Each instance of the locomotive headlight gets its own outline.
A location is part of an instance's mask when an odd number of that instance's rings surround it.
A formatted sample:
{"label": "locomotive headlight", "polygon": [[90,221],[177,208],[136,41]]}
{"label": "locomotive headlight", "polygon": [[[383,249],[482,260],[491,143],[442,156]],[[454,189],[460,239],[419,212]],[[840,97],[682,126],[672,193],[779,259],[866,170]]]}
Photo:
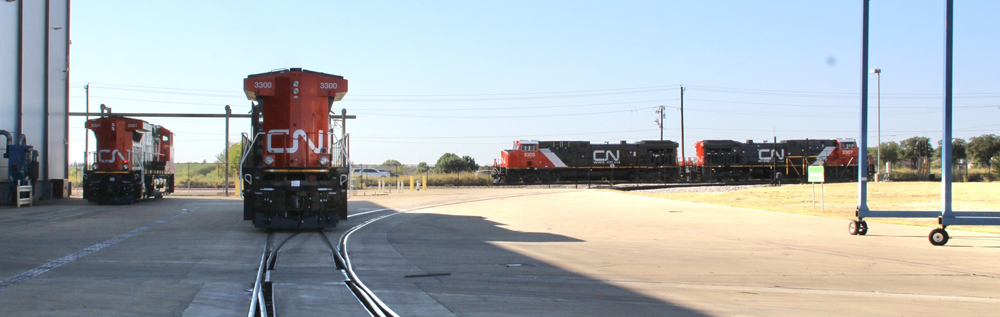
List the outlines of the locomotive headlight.
{"label": "locomotive headlight", "polygon": [[298,88],[294,88],[293,90],[293,94],[297,94],[299,93],[299,89]]}
{"label": "locomotive headlight", "polygon": [[293,87],[299,87],[299,81],[293,81]]}
{"label": "locomotive headlight", "polygon": [[319,159],[319,164],[325,166],[329,164],[330,163],[330,159],[329,158],[325,156],[321,156]]}
{"label": "locomotive headlight", "polygon": [[97,170],[98,168],[98,164],[94,163],[96,164],[93,164],[93,170]]}
{"label": "locomotive headlight", "polygon": [[123,169],[127,170],[129,168],[127,164],[123,164]]}
{"label": "locomotive headlight", "polygon": [[267,165],[272,165],[274,162],[274,158],[271,156],[265,156],[264,159],[264,163]]}

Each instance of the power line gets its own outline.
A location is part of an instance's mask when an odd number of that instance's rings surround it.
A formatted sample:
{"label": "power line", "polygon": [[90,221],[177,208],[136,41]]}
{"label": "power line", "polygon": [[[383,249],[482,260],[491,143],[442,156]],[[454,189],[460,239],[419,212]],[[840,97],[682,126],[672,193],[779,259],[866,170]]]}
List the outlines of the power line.
{"label": "power line", "polygon": [[[524,135],[504,135],[502,136],[459,136],[437,137],[432,137],[424,136],[420,137],[416,136],[357,136],[351,137],[357,139],[366,139],[364,140],[373,139],[480,139],[503,138],[509,139],[512,138],[520,138]],[[654,129],[647,129],[645,130],[636,130],[614,131],[593,132],[573,133],[538,134],[532,134],[533,137],[546,136],[571,136],[580,135],[603,134],[624,133],[647,132],[654,132],[658,130]]]}
{"label": "power line", "polygon": [[667,101],[679,100],[675,98],[673,99],[661,99],[653,100],[633,101],[585,104],[560,105],[550,106],[522,106],[500,107],[480,107],[448,108],[392,108],[365,108],[364,111],[419,111],[423,112],[428,111],[468,111],[491,110],[505,110],[528,109],[564,108],[583,107],[630,104],[647,103],[655,103]]}
{"label": "power line", "polygon": [[[203,105],[218,106],[225,106],[225,103],[202,103],[186,102],[166,101],[158,100],[140,99],[124,98],[101,96],[91,96],[91,98],[98,98],[112,100],[130,101],[143,102],[160,103],[175,104],[188,105],[199,106]],[[243,108],[251,108],[247,105],[233,105],[229,105],[234,108],[238,107]]]}
{"label": "power line", "polygon": [[648,110],[656,107],[644,107],[640,108],[623,110],[582,113],[569,113],[545,115],[523,115],[513,116],[493,115],[471,116],[442,116],[420,115],[402,115],[378,113],[367,113],[363,111],[355,111],[356,114],[368,116],[394,117],[413,118],[446,119],[485,119],[508,118],[530,118],[553,117],[583,116],[590,115],[629,112],[633,112],[641,110]]}
{"label": "power line", "polygon": [[653,90],[644,90],[613,92],[583,93],[568,95],[536,96],[493,97],[483,98],[462,98],[430,99],[376,99],[352,98],[350,102],[369,102],[373,103],[382,102],[390,102],[394,103],[405,102],[473,102],[496,101],[525,100],[535,100],[556,99],[593,97],[619,95],[632,94],[640,94],[666,91],[666,89],[655,89]]}

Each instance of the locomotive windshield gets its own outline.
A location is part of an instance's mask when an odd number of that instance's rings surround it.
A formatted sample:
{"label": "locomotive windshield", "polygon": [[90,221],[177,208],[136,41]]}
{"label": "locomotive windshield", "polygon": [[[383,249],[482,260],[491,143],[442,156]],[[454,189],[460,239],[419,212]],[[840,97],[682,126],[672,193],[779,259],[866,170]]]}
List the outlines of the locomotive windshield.
{"label": "locomotive windshield", "polygon": [[521,150],[524,151],[536,151],[538,145],[536,144],[525,144],[521,146]]}
{"label": "locomotive windshield", "polygon": [[857,147],[856,143],[850,142],[843,142],[845,143],[841,143],[841,148],[844,149],[854,149]]}

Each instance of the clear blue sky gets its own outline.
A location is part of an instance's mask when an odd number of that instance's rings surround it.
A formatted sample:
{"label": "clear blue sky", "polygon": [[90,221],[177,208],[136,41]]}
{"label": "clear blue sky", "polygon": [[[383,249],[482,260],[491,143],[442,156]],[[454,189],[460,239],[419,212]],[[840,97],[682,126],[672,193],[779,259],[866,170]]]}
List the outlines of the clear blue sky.
{"label": "clear blue sky", "polygon": [[[665,139],[680,141],[679,86],[686,86],[684,108],[687,155],[692,157],[694,141],[708,139],[858,138],[861,73],[861,1],[187,1],[73,1],[71,15],[71,111],[85,110],[84,83],[90,83],[91,111],[104,102],[118,112],[222,113],[227,103],[238,113],[250,111],[241,86],[246,75],[295,66],[345,76],[350,82],[350,92],[336,106],[359,116],[348,124],[354,162],[376,164],[392,158],[408,164],[433,163],[445,152],[473,156],[480,165],[490,163],[516,139],[614,141],[658,140],[655,107],[666,105]],[[935,144],[941,137],[943,70],[944,1],[876,0],[871,1],[870,67],[882,69],[881,88],[882,141],[898,141],[914,136],[929,136]],[[1000,1],[956,1],[954,137],[963,138],[1000,131],[1000,63],[998,45]],[[148,118],[176,132],[178,162],[210,160],[223,149],[223,119]],[[71,161],[82,161],[84,131],[82,118],[71,119]],[[871,146],[875,144],[876,76],[871,79]],[[237,142],[250,123],[242,118],[232,122],[231,139]]]}

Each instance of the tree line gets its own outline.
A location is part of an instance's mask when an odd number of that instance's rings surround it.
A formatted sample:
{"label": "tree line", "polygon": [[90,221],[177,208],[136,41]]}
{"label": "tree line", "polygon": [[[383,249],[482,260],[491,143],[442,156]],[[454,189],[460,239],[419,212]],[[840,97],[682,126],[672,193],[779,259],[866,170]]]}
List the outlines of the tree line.
{"label": "tree line", "polygon": [[[994,163],[1000,161],[1000,137],[993,134],[985,134],[967,139],[956,138],[952,140],[952,164],[958,164],[963,160],[967,160],[1000,174],[1000,165]],[[898,143],[894,141],[881,143],[881,160],[878,164],[882,165],[886,163],[897,164],[901,162],[909,162],[912,166],[916,166],[921,158],[933,158],[940,159],[942,155],[942,141],[937,142],[937,147],[932,146],[930,139],[926,137],[914,136]],[[869,156],[875,158],[878,147],[869,147]]]}

